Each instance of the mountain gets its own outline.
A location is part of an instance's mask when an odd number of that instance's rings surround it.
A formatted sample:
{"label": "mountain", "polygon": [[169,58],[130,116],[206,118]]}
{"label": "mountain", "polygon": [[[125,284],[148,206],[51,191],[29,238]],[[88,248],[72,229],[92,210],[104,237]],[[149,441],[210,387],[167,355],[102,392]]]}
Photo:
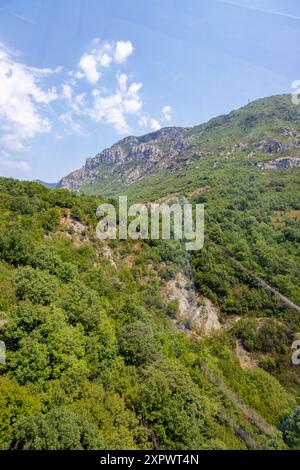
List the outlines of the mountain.
{"label": "mountain", "polygon": [[88,159],[83,167],[62,178],[57,186],[75,190],[81,189],[86,192],[107,195],[113,195],[126,191],[128,187],[137,185],[152,186],[153,177],[159,175],[163,178],[176,174],[180,180],[196,179],[196,175],[207,167],[207,161],[212,164],[212,172],[221,164],[237,160],[239,165],[255,165],[259,168],[292,168],[300,166],[300,108],[292,103],[289,95],[280,95],[255,101],[240,109],[213,119],[208,122],[192,128],[169,127],[140,137],[131,136],[121,140],[109,148]]}
{"label": "mountain", "polygon": [[[277,96],[254,102],[239,110],[190,129],[169,128],[141,137],[128,137],[88,161],[83,169],[59,183],[81,191],[49,189],[39,183],[0,178],[0,339],[6,346],[6,364],[1,363],[3,348],[0,352],[0,449],[143,449],[147,450],[228,449],[300,449],[299,352],[296,348],[300,330],[300,276],[299,263],[300,241],[300,108],[292,105],[288,96]],[[99,240],[96,235],[97,206],[124,192],[134,201],[182,201],[183,194],[191,202],[205,204],[205,241],[202,250],[187,252],[181,240]]]}
{"label": "mountain", "polygon": [[103,150],[102,152],[87,160],[83,168],[76,170],[64,178],[59,182],[58,187],[62,187],[70,189],[78,189],[89,184],[100,183],[103,181],[105,187],[114,181],[126,185],[130,184],[162,169],[166,167],[171,160],[176,161],[183,152],[187,145],[187,129],[173,128],[165,128],[153,133],[140,137],[129,136],[114,144],[111,148]]}
{"label": "mountain", "polygon": [[50,189],[55,189],[58,185],[58,183],[51,183],[45,182],[41,180],[37,179],[36,181],[35,179],[35,182],[41,184],[46,187]]}

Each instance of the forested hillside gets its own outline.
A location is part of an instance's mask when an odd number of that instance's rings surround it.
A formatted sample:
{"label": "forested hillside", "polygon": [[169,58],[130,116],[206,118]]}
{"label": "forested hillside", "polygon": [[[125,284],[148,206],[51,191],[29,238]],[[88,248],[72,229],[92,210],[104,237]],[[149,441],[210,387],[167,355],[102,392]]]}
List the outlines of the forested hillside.
{"label": "forested hillside", "polygon": [[[0,340],[5,341],[7,361],[0,366],[0,449],[274,449],[299,448],[299,366],[291,365],[291,345],[299,330],[299,315],[274,297],[231,261],[233,257],[272,283],[299,304],[299,225],[297,192],[299,185],[294,174],[277,173],[274,179],[252,174],[251,168],[242,169],[239,176],[227,173],[225,162],[217,174],[205,175],[196,184],[208,189],[190,194],[191,200],[207,203],[208,231],[204,250],[189,257],[181,242],[121,241],[101,242],[95,237],[96,209],[101,200],[94,197],[75,194],[63,189],[52,190],[36,183],[0,178]],[[209,327],[208,318],[214,313],[215,328]],[[195,315],[189,316],[189,306],[194,309]]]}
{"label": "forested hillside", "polygon": [[[265,280],[300,306],[300,282],[299,259],[300,227],[300,107],[293,104],[289,95],[279,95],[255,101],[240,109],[192,128],[168,128],[140,137],[128,137],[92,158],[88,159],[85,166],[62,180],[61,185],[77,189],[86,194],[105,194],[112,196],[127,194],[131,202],[170,201],[184,195],[191,203],[205,203],[206,233],[205,247],[195,261],[199,268],[196,281],[203,294],[208,296],[230,314],[249,312],[256,308],[258,314],[268,308],[264,298],[262,303],[252,295],[248,288],[238,289],[231,267],[221,268],[229,263],[226,259],[219,266],[219,257],[224,258],[224,251],[239,261],[248,269]],[[281,316],[290,314],[276,312]]]}

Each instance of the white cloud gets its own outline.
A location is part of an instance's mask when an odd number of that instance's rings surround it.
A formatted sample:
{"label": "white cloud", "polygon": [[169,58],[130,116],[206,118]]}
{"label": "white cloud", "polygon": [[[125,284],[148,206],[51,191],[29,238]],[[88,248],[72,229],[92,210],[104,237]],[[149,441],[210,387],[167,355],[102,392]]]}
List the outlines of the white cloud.
{"label": "white cloud", "polygon": [[155,131],[159,130],[161,127],[161,126],[158,120],[154,119],[151,119],[150,121],[150,125],[151,129],[153,129]]}
{"label": "white cloud", "polygon": [[41,115],[39,105],[46,105],[58,98],[55,87],[43,91],[40,85],[41,78],[50,73],[48,69],[41,69],[31,68],[19,62],[16,62],[14,56],[0,43],[0,141],[4,147],[13,150],[25,150],[24,141],[41,133],[49,132],[51,128],[49,120]]}
{"label": "white cloud", "polygon": [[126,114],[138,114],[142,107],[142,102],[139,93],[142,87],[142,83],[133,82],[129,87],[128,84],[128,77],[124,74],[119,74],[117,78],[118,87],[114,94],[110,95],[104,95],[98,90],[93,91],[94,102],[93,107],[89,112],[89,116],[96,122],[104,122],[110,124],[112,124],[119,133],[128,133],[130,129],[126,119]]}
{"label": "white cloud", "polygon": [[[42,133],[48,133],[53,129],[53,137],[57,139],[70,133],[86,135],[83,129],[87,128],[89,118],[95,123],[104,123],[112,125],[119,133],[125,134],[130,132],[130,125],[135,117],[140,126],[154,130],[158,130],[161,126],[160,122],[144,113],[141,95],[142,83],[135,81],[120,70],[122,65],[133,52],[134,48],[130,41],[122,41],[112,42],[95,39],[88,50],[82,56],[75,70],[65,70],[60,67],[54,68],[36,68],[25,65],[0,43],[0,145],[5,149],[16,152],[23,152],[29,149],[29,140]],[[11,159],[2,154],[2,165],[13,166],[25,169],[24,162]],[[171,106],[167,105],[162,108],[161,122],[171,120]],[[44,80],[53,81],[52,74],[61,73],[65,74],[55,79],[58,83],[57,87],[43,86]],[[112,81],[102,80],[98,83],[105,73],[105,78],[111,78],[113,72],[116,80],[115,89],[111,88]],[[118,65],[117,72],[113,69],[107,77],[107,71],[113,64]]]}
{"label": "white cloud", "polygon": [[105,53],[104,54],[100,54],[100,56],[98,58],[99,65],[103,67],[109,67],[112,61],[112,57]]}
{"label": "white cloud", "polygon": [[82,109],[87,105],[86,100],[87,93],[85,92],[76,95],[74,92],[73,88],[69,83],[65,83],[62,85],[61,98],[61,99],[66,100],[70,108],[70,110],[77,114],[81,114],[82,113]]}
{"label": "white cloud", "polygon": [[81,135],[85,135],[81,125],[76,121],[74,120],[72,114],[69,112],[67,112],[60,115],[59,119],[64,125],[67,131],[72,131],[70,132],[76,134]]}
{"label": "white cloud", "polygon": [[118,64],[124,63],[134,50],[132,43],[129,41],[122,41],[114,42],[102,41],[98,38],[95,38],[92,42],[92,47],[90,52],[84,54],[81,58],[78,65],[79,65],[80,70],[75,73],[76,78],[80,79],[85,77],[89,82],[90,84],[94,85],[98,82],[102,75],[99,69],[104,68],[108,68],[114,60]]}
{"label": "white cloud", "polygon": [[127,88],[128,76],[125,74],[121,74],[117,76],[117,79],[120,91],[122,92],[126,92]]}
{"label": "white cloud", "polygon": [[84,107],[88,105],[86,101],[87,93],[85,92],[79,94],[74,96],[73,100],[71,102],[71,107],[73,111],[77,114],[81,114]]}
{"label": "white cloud", "polygon": [[116,45],[114,58],[117,63],[122,63],[126,61],[129,56],[133,53],[134,48],[131,42],[129,41],[118,41]]}
{"label": "white cloud", "polygon": [[79,67],[83,70],[84,75],[89,82],[93,85],[97,83],[101,76],[101,74],[97,69],[97,62],[95,58],[92,54],[85,54],[81,59],[79,63]]}
{"label": "white cloud", "polygon": [[172,114],[171,116],[172,111],[172,107],[169,105],[167,105],[163,107],[161,113],[162,111],[162,116],[164,120],[164,121],[169,122],[173,121],[172,120]]}
{"label": "white cloud", "polygon": [[27,68],[33,72],[35,72],[39,74],[41,77],[42,75],[47,76],[53,74],[59,73],[63,71],[63,67],[61,66],[59,66],[53,69],[49,68],[45,68],[27,67]]}
{"label": "white cloud", "polygon": [[6,173],[11,171],[12,170],[18,171],[22,173],[26,174],[30,172],[30,167],[26,161],[22,160],[13,160],[5,156],[0,156],[0,168],[1,174],[6,174]]}
{"label": "white cloud", "polygon": [[148,125],[148,118],[144,115],[142,115],[139,120],[138,123],[140,126],[141,127],[147,127]]}
{"label": "white cloud", "polygon": [[16,133],[8,133],[6,134],[2,134],[0,137],[0,142],[3,147],[11,151],[19,152],[23,151],[23,152],[27,151],[31,148],[21,140],[25,138],[24,137],[19,135]]}
{"label": "white cloud", "polygon": [[155,119],[145,115],[142,115],[139,120],[138,123],[141,127],[148,128],[149,128],[155,131],[159,130],[161,127],[161,125],[159,121]]}
{"label": "white cloud", "polygon": [[72,87],[68,84],[63,84],[62,87],[62,98],[63,98],[69,101],[72,97],[72,91],[73,93]]}

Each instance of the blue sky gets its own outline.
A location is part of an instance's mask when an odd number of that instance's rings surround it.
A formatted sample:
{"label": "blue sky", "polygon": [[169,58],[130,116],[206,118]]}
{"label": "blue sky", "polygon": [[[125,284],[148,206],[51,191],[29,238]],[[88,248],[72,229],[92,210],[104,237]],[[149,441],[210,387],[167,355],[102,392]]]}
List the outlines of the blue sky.
{"label": "blue sky", "polygon": [[128,134],[140,135],[167,125],[192,126],[245,104],[250,100],[274,94],[291,92],[291,82],[300,78],[300,4],[298,0],[108,0],[0,0],[0,175],[29,179],[40,178],[47,181],[57,181],[68,172],[81,166],[85,160]]}

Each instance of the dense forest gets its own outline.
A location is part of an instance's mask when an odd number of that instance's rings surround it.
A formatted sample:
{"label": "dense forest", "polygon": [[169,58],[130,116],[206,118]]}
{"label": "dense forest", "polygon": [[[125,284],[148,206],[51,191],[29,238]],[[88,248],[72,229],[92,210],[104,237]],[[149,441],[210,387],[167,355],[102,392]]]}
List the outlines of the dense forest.
{"label": "dense forest", "polygon": [[[283,174],[266,186],[265,175],[253,177],[251,169],[244,168],[238,180],[221,171],[210,177],[204,176],[201,184],[212,187],[214,178],[218,189],[192,195],[191,200],[207,204],[208,233],[204,250],[189,256],[179,241],[119,241],[101,242],[95,235],[96,209],[102,199],[61,189],[51,190],[37,183],[0,178],[0,339],[6,345],[6,363],[0,366],[0,449],[300,449],[299,367],[291,364],[291,345],[299,330],[299,315],[271,295],[231,262],[231,256],[272,283],[299,304],[299,251],[300,229],[294,179]],[[177,277],[178,271],[195,285],[196,293],[210,299],[219,310],[221,328],[207,335],[193,324],[190,318],[183,319],[178,316],[179,303],[165,295],[165,285]],[[237,353],[238,346],[250,363],[245,367]]]}

